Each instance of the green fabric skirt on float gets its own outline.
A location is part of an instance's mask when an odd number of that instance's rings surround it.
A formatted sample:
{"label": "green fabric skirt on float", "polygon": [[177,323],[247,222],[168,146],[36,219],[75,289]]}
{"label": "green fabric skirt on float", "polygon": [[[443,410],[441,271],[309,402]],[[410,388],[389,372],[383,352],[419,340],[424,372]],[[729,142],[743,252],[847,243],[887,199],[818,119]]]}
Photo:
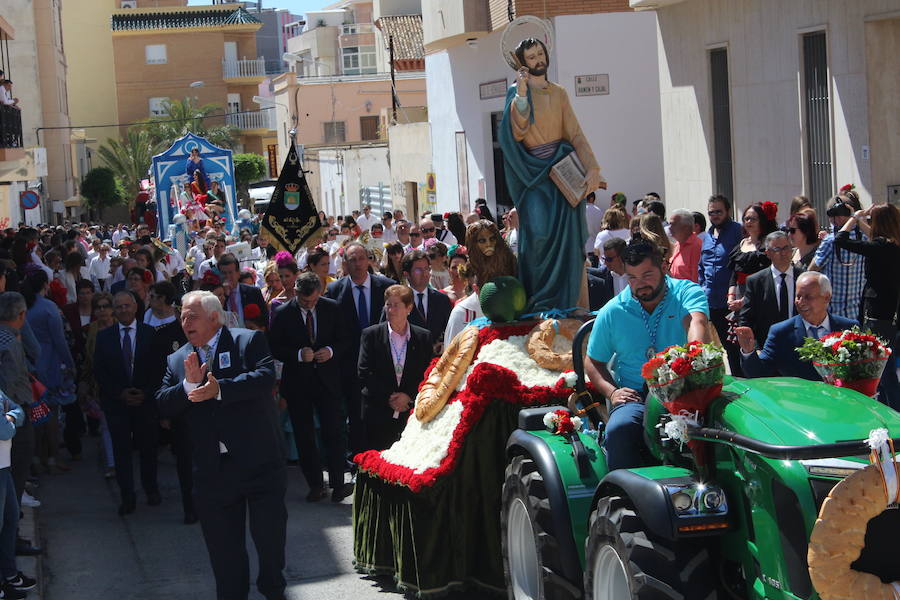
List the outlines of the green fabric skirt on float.
{"label": "green fabric skirt on float", "polygon": [[502,563],[500,533],[501,491],[507,462],[505,449],[508,438],[517,426],[517,415],[522,406],[501,401],[490,403],[466,436],[454,469],[417,493],[405,486],[387,482],[371,472],[360,470],[357,477],[353,509],[355,567],[362,573],[392,575],[400,590],[415,593],[420,598],[440,596],[456,589],[475,587],[505,596],[506,589]]}

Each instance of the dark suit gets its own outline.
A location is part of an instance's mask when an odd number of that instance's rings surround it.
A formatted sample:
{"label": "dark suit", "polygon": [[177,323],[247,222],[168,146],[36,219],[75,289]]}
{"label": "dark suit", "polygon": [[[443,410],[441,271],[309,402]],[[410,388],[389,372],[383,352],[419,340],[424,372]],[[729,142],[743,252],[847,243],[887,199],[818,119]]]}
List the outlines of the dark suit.
{"label": "dark suit", "polygon": [[389,448],[400,436],[409,416],[409,411],[403,411],[396,419],[388,403],[389,396],[395,392],[403,392],[414,400],[432,356],[431,349],[431,336],[427,329],[410,324],[410,338],[406,350],[404,367],[399,386],[395,376],[393,353],[389,336],[389,324],[385,322],[365,328],[362,333],[358,367],[359,378],[362,384],[362,396],[368,447],[379,450]]}
{"label": "dark suit", "polygon": [[261,290],[257,287],[245,284],[239,284],[239,287],[242,309],[251,304],[255,304],[259,306],[261,313],[261,318],[264,323],[268,323],[269,321],[268,309],[266,303],[263,298]]}
{"label": "dark suit", "polygon": [[[349,349],[341,362],[344,401],[349,422],[349,448],[352,454],[366,449],[365,430],[362,421],[361,386],[357,371],[361,331],[356,304],[357,292],[349,276],[345,276],[328,285],[326,296],[336,301],[340,307],[341,315],[347,327],[349,338]],[[381,318],[384,302],[384,293],[387,288],[395,283],[392,279],[376,274],[370,274],[371,288],[368,325],[378,323]]]}
{"label": "dark suit", "polygon": [[441,341],[443,337],[451,311],[453,307],[447,295],[428,286],[425,292],[427,296],[426,315],[424,319],[418,307],[418,292],[413,289],[413,309],[408,319],[411,324],[427,329],[430,333],[433,342]]}
{"label": "dark suit", "polygon": [[[323,442],[327,450],[327,460],[330,486],[335,487],[342,485],[345,466],[346,442],[342,422],[340,361],[349,348],[349,339],[337,302],[320,296],[314,310],[314,339],[310,339],[301,308],[296,298],[277,308],[268,334],[273,356],[283,362],[281,393],[286,399],[295,439],[301,468],[310,489],[324,486],[321,462],[316,442],[314,412],[318,414]],[[324,363],[299,361],[299,350],[306,347],[316,350],[331,347],[333,357]]]}
{"label": "dark suit", "polygon": [[[192,492],[193,486],[192,451],[189,426],[185,415],[170,418],[172,450],[176,458],[176,469],[180,487],[184,512],[187,514],[195,512]],[[161,374],[165,374],[168,356],[183,346],[187,341],[181,325],[177,319],[172,322],[155,328],[153,355]]]}
{"label": "dark suit", "polygon": [[[154,329],[135,321],[130,335],[134,336],[134,345],[132,375],[128,376],[128,368],[125,364],[119,323],[98,332],[94,357],[94,371],[99,390],[101,406],[105,414],[112,439],[117,481],[124,502],[134,499],[135,491],[132,462],[133,444],[139,450],[141,479],[144,492],[149,494],[158,492],[157,475],[158,413],[153,397],[162,377],[162,370],[154,359]],[[127,406],[121,395],[126,388],[138,388],[144,393],[144,402],[138,406]]]}
{"label": "dark suit", "polygon": [[[783,320],[779,313],[778,294],[771,268],[767,267],[747,278],[744,304],[739,313],[738,317],[739,325],[751,327],[757,340],[765,340],[772,325]],[[794,285],[799,276],[804,270],[801,266],[792,265]],[[797,313],[793,305],[794,297],[788,295],[789,310],[793,313]]]}
{"label": "dark suit", "polygon": [[[762,351],[758,353],[754,352],[747,357],[742,357],[742,365],[745,376],[750,377],[782,376],[795,377],[816,381],[822,380],[811,363],[801,361],[798,356],[796,350],[808,335],[802,319],[798,314],[790,319],[772,325]],[[830,332],[847,329],[857,324],[857,322],[829,313]]]}
{"label": "dark suit", "polygon": [[[286,487],[285,457],[273,394],[275,382],[274,363],[264,334],[244,329],[222,328],[213,358],[207,362],[219,383],[221,400],[215,398],[191,404],[183,387],[185,359],[195,349],[188,343],[168,357],[166,375],[156,396],[162,416],[172,418],[186,415],[192,439],[195,474],[194,497],[216,580],[218,599],[246,599],[249,588],[249,567],[245,539],[245,516],[249,511],[249,526],[259,557],[258,589],[267,599],[281,598],[284,592],[285,536],[287,514],[284,502]],[[220,453],[220,443],[224,444],[228,452]]]}
{"label": "dark suit", "polygon": [[614,296],[613,291],[614,287],[611,273],[605,265],[597,268],[587,267],[587,277],[589,300],[589,306],[591,311],[599,310]]}

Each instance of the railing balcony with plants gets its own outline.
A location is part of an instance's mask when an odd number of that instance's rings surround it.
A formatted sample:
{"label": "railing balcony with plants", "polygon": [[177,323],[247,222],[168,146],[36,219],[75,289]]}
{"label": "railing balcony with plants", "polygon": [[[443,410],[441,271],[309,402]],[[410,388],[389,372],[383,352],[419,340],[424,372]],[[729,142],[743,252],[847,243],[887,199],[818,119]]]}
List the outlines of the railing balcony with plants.
{"label": "railing balcony with plants", "polygon": [[8,105],[0,104],[0,148],[21,148],[23,143],[22,138],[22,126],[21,113],[20,109]]}
{"label": "railing balcony with plants", "polygon": [[223,59],[223,78],[227,79],[251,77],[265,78],[266,74],[266,60],[261,57],[256,59],[237,59],[235,60]]}
{"label": "railing balcony with plants", "polygon": [[275,121],[276,117],[274,109],[269,108],[257,111],[243,112],[226,115],[226,123],[242,131],[251,130],[274,130],[276,125]]}

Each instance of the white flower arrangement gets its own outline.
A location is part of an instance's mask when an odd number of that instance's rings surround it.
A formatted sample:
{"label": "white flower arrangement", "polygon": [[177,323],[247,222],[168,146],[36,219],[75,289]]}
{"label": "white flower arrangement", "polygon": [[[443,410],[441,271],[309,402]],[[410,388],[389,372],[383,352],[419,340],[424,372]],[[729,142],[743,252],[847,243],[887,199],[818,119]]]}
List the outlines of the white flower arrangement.
{"label": "white flower arrangement", "polygon": [[412,469],[417,473],[422,473],[428,469],[438,467],[447,455],[453,435],[461,420],[464,407],[462,401],[449,402],[430,422],[424,424],[417,420],[413,411],[399,440],[388,449],[382,452],[382,458],[387,462]]}
{"label": "white flower arrangement", "polygon": [[[531,387],[541,386],[554,387],[560,379],[560,372],[548,370],[539,366],[528,353],[526,345],[527,336],[512,336],[506,339],[497,339],[482,347],[457,388],[458,392],[465,389],[467,379],[477,365],[481,363],[492,363],[509,369],[516,373],[522,386]],[[554,340],[554,352],[569,352],[571,342],[562,336],[557,336]],[[574,386],[574,374],[572,374],[572,386]]]}

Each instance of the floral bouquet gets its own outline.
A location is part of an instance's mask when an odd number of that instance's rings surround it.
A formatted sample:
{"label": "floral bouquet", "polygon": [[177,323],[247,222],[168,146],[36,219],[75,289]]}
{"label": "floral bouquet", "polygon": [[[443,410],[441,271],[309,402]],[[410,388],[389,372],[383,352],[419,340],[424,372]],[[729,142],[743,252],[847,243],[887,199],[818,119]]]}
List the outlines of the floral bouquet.
{"label": "floral bouquet", "polygon": [[857,326],[849,330],[832,332],[818,339],[806,338],[803,345],[797,351],[801,360],[812,362],[815,369],[826,383],[839,387],[847,387],[868,396],[875,396],[881,376],[891,352],[885,341],[867,331],[863,332]]}
{"label": "floral bouquet", "polygon": [[666,425],[665,431],[669,438],[688,444],[700,466],[706,463],[704,443],[689,439],[687,435],[687,425],[699,426],[710,403],[721,394],[725,369],[722,348],[716,345],[693,341],[684,346],[672,346],[657,354],[643,365],[642,374],[650,390],[662,403],[672,416],[672,420]]}

